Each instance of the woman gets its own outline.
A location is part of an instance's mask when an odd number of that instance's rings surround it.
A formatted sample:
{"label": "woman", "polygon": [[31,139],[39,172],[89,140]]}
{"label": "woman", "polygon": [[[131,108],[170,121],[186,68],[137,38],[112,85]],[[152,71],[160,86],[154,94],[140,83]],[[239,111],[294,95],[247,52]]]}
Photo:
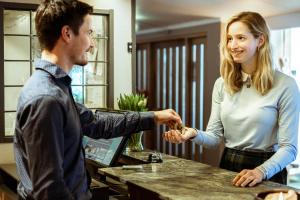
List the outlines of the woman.
{"label": "woman", "polygon": [[271,53],[269,40],[270,32],[264,19],[260,14],[253,12],[242,12],[230,19],[225,29],[226,33],[223,38],[220,49],[221,55],[221,77],[216,80],[213,91],[211,116],[206,131],[197,130],[192,128],[186,128],[182,131],[172,130],[165,133],[164,137],[167,141],[178,143],[189,139],[208,148],[216,147],[224,139],[225,147],[219,167],[240,173],[232,181],[235,186],[253,186],[265,179],[286,184],[287,174],[285,167],[295,159],[297,154],[297,141],[300,101],[299,90],[294,80],[286,75],[275,70],[272,65]]}

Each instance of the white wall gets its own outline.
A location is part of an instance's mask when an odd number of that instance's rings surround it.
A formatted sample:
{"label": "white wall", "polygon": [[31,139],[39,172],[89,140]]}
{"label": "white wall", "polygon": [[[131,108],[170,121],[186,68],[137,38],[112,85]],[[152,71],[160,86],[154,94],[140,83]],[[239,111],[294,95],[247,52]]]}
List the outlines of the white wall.
{"label": "white wall", "polygon": [[132,25],[131,22],[131,0],[85,0],[83,1],[95,7],[93,9],[112,9],[114,14],[114,96],[115,108],[117,108],[117,99],[121,93],[130,93],[132,90],[132,77],[131,70],[132,72],[131,63],[131,54],[127,52],[127,43],[132,41],[131,30]]}
{"label": "white wall", "polygon": [[296,12],[295,12],[287,14],[275,16],[265,18],[268,24],[272,30],[277,29],[283,29],[295,27],[300,27],[300,11]]}
{"label": "white wall", "polygon": [[7,163],[13,163],[14,161],[13,147],[12,143],[8,144],[0,144],[0,164]]}

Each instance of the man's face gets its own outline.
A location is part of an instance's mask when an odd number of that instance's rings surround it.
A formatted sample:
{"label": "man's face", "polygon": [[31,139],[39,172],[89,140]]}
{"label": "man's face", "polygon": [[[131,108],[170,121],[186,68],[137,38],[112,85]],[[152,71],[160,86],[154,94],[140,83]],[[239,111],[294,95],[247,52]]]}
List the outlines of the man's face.
{"label": "man's face", "polygon": [[88,53],[93,47],[94,49],[94,44],[92,36],[92,20],[90,15],[86,15],[84,18],[84,22],[83,23],[79,29],[79,32],[77,36],[75,34],[74,36],[70,50],[71,54],[71,59],[74,64],[83,66],[87,64],[88,62]]}

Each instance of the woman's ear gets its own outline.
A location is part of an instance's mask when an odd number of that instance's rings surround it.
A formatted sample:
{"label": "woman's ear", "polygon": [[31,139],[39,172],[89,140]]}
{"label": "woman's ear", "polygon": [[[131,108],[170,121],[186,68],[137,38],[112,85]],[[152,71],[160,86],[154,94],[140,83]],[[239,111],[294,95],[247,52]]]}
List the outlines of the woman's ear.
{"label": "woman's ear", "polygon": [[258,49],[259,49],[263,46],[265,42],[265,38],[263,34],[261,34],[258,38]]}

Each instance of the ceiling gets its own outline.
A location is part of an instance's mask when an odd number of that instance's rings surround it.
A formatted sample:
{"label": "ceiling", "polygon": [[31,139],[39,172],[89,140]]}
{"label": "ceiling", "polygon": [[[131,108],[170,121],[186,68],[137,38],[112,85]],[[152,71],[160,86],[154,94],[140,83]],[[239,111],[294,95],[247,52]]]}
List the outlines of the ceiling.
{"label": "ceiling", "polygon": [[136,25],[137,33],[150,31],[159,28],[182,25],[190,23],[197,23],[213,21],[226,21],[231,16],[242,11],[257,11],[265,17],[275,16],[280,15],[297,12],[300,12],[300,0],[136,0]]}

